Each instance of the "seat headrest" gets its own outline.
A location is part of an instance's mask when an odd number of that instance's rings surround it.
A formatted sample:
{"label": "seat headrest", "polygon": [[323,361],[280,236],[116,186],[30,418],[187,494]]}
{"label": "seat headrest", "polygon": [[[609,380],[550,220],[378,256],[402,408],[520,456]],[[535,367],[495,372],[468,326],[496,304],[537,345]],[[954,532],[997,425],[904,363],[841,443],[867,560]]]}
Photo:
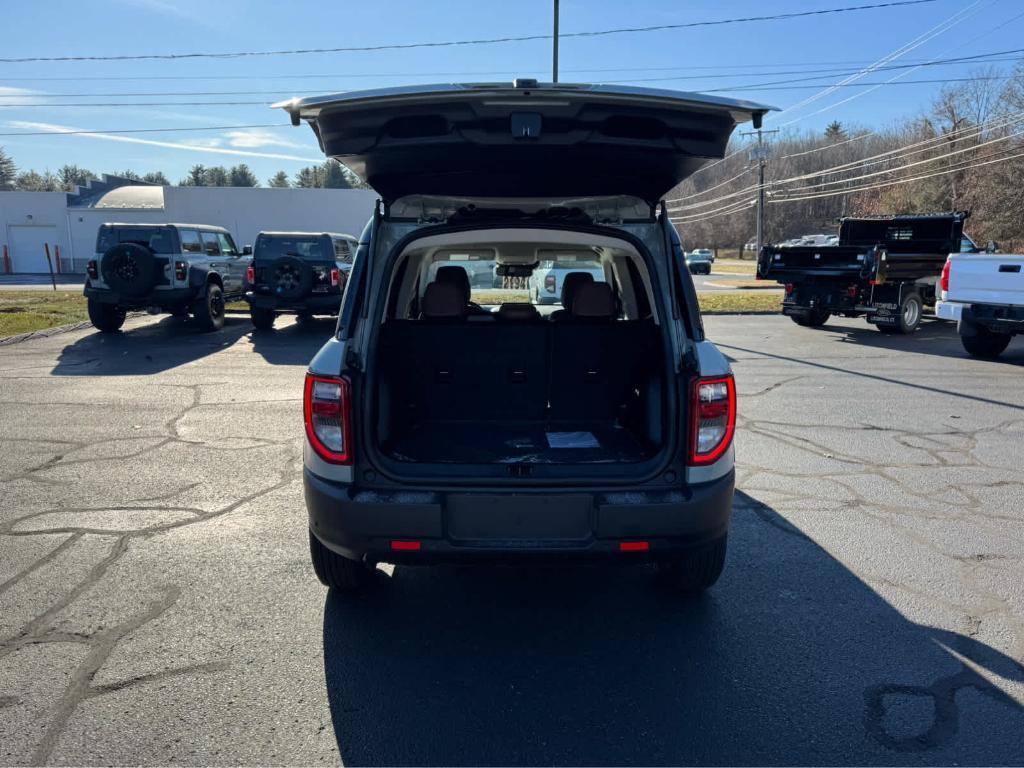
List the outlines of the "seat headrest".
{"label": "seat headrest", "polygon": [[464,301],[468,304],[471,294],[471,289],[469,277],[465,269],[460,266],[444,266],[437,269],[435,281],[439,283],[446,283],[454,285],[458,287],[464,296]]}
{"label": "seat headrest", "polygon": [[573,318],[602,319],[613,319],[617,314],[615,297],[610,285],[602,282],[582,283],[576,291],[570,310]]}
{"label": "seat headrest", "polygon": [[421,319],[455,319],[464,317],[467,310],[467,305],[460,288],[451,283],[433,282],[426,287],[421,304]]}
{"label": "seat headrest", "polygon": [[561,303],[564,309],[572,306],[572,301],[576,292],[581,285],[586,283],[593,282],[593,275],[588,272],[571,272],[564,277],[561,293]]}
{"label": "seat headrest", "polygon": [[515,321],[519,322],[539,319],[540,315],[538,311],[532,304],[524,303],[504,303],[498,308],[497,316],[500,320]]}

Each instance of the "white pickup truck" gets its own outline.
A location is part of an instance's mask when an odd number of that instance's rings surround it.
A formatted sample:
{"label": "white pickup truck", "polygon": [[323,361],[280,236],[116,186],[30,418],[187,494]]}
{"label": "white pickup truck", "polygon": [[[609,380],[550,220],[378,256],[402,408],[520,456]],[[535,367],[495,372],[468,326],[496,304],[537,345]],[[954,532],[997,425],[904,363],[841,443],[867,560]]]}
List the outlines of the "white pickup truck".
{"label": "white pickup truck", "polygon": [[945,264],[940,281],[941,292],[935,308],[938,318],[957,321],[963,347],[973,356],[984,358],[996,358],[1005,350],[1013,336],[1024,331],[1024,256],[994,253],[950,254]]}

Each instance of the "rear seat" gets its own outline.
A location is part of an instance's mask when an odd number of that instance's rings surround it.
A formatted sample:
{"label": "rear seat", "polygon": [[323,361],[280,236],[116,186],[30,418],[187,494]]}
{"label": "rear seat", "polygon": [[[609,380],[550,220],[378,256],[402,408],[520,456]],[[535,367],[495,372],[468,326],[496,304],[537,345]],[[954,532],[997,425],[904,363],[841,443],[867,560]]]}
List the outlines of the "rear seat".
{"label": "rear seat", "polygon": [[656,335],[654,324],[644,321],[625,321],[617,319],[618,309],[615,296],[610,286],[602,282],[587,282],[577,288],[570,311],[570,317],[551,326],[548,398],[550,404],[549,419],[555,420],[615,419],[619,408],[630,398],[630,386],[643,379],[642,367],[649,364]]}
{"label": "rear seat", "polygon": [[539,321],[534,311],[508,310],[503,321],[492,323],[467,323],[465,305],[457,288],[449,284],[431,283],[423,296],[421,319],[392,321],[382,328],[381,350],[389,368],[383,373],[392,390],[395,408],[403,404],[412,420],[585,420],[615,418],[618,406],[625,402],[639,366],[649,355],[650,339],[656,339],[652,323],[616,321],[617,307],[610,287],[604,283],[582,285],[574,301],[572,318],[556,324]]}

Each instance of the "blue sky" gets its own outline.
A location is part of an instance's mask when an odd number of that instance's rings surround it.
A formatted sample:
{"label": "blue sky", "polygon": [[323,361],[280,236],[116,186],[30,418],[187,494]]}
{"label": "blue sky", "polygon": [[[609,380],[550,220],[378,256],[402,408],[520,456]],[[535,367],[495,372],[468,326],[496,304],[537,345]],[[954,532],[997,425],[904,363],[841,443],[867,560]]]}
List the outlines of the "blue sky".
{"label": "blue sky", "polygon": [[[54,169],[69,162],[100,172],[159,170],[178,181],[192,164],[249,164],[263,182],[280,168],[291,173],[321,157],[309,127],[291,128],[284,114],[265,105],[288,96],[412,83],[507,80],[517,75],[550,79],[550,41],[389,51],[173,61],[0,63],[0,104],[26,105],[0,107],[0,133],[78,129],[177,128],[273,124],[268,128],[137,134],[120,138],[79,136],[0,136],[0,143],[22,169]],[[793,72],[830,70],[803,89],[740,90],[724,93],[791,109],[768,122],[792,130],[819,130],[834,118],[850,125],[879,125],[923,112],[941,85],[937,83],[821,91],[853,72],[905,48],[893,65],[1024,47],[1024,3],[1019,0],[940,0],[922,5],[756,23],[562,40],[561,80],[581,82],[616,81],[698,92],[816,75]],[[400,2],[333,2],[245,0],[54,0],[4,3],[4,57],[266,50],[420,42],[547,33],[550,28],[551,0]],[[562,32],[669,24],[867,4],[882,0],[692,0],[673,3],[561,0]],[[860,82],[966,77],[973,67],[962,64],[870,73]],[[66,107],[68,103],[187,102],[211,102],[202,106]],[[994,64],[1008,71],[1013,60]],[[228,105],[235,101],[261,102],[254,105]]]}

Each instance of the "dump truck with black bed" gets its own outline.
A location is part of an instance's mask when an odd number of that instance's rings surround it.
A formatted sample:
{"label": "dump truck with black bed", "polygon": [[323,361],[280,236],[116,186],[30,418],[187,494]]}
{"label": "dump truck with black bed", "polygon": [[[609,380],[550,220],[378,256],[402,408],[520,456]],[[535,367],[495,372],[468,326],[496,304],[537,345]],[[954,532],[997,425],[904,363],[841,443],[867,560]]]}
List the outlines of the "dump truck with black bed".
{"label": "dump truck with black bed", "polygon": [[757,279],[774,280],[786,287],[781,310],[801,326],[816,327],[823,325],[833,313],[853,317],[863,316],[883,332],[904,334],[913,332],[919,326],[925,307],[934,305],[940,276],[949,253],[978,251],[974,243],[962,234],[967,212],[855,218],[841,219],[838,242],[834,245],[767,245],[759,253]]}

